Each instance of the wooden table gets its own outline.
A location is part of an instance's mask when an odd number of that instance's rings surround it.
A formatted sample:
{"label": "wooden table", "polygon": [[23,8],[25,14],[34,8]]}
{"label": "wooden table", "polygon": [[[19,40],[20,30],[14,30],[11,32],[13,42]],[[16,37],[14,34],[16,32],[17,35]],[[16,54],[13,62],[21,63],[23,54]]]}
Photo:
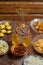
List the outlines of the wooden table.
{"label": "wooden table", "polygon": [[[28,55],[38,55],[43,56],[43,55],[38,54],[33,48],[31,43],[30,46],[28,50],[28,52],[25,56],[21,57],[15,57],[9,52],[8,52],[4,55],[0,57],[0,65],[22,65],[24,58]],[[30,27],[30,33],[29,33],[31,37],[32,38],[33,38],[37,35]],[[4,40],[6,40],[10,45],[11,43],[11,37],[7,37],[7,40],[5,37]],[[27,26],[28,23],[28,26],[30,21],[25,21]],[[17,25],[19,23],[20,25],[20,22],[16,21]],[[21,22],[22,22],[22,21],[21,20]],[[31,42],[32,44],[32,41]]]}
{"label": "wooden table", "polygon": [[[0,2],[0,20],[10,20],[17,21],[21,21],[21,19],[17,13],[16,10],[17,9],[21,8],[25,10],[26,11],[25,15],[24,14],[24,19],[25,21],[29,21],[35,18],[43,18],[43,2]],[[26,14],[27,13],[28,11],[28,14]]]}
{"label": "wooden table", "polygon": [[[20,8],[24,9],[29,12],[27,15],[24,15],[24,19],[26,23],[28,23],[29,26],[30,21],[35,18],[43,18],[43,2],[38,3],[40,2],[0,2],[0,20],[11,20],[15,22],[15,20],[17,25],[19,23],[22,22],[20,17],[18,15],[16,11],[16,9]],[[0,57],[0,65],[22,65],[23,61],[25,57],[26,56],[22,57],[16,57],[12,56],[12,53],[11,55],[9,51],[8,53],[7,53],[3,56]],[[29,50],[27,54],[28,55],[37,55],[35,54],[42,56],[43,56],[43,55],[38,54],[33,48],[32,45],[30,45]],[[37,34],[34,32],[33,31],[30,27],[31,34],[30,32],[31,36],[30,34],[31,38],[32,38],[36,36]],[[10,45],[11,41],[11,37],[8,37],[3,39],[6,40]],[[25,14],[26,14],[26,13],[25,12]],[[20,22],[18,22],[18,21],[19,21]],[[32,42],[31,41],[31,43],[32,43]]]}

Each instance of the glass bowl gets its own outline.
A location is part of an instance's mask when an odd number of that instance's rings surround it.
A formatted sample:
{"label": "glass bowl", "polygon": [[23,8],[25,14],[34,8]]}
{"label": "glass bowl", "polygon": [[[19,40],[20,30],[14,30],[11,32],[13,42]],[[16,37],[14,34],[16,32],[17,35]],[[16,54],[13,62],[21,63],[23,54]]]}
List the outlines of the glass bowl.
{"label": "glass bowl", "polygon": [[35,19],[33,19],[30,23],[30,25],[34,32],[38,33],[42,33],[40,32],[36,29],[35,30],[34,24],[37,22],[43,22],[43,19],[37,18]]}
{"label": "glass bowl", "polygon": [[2,25],[6,22],[7,22],[11,25],[9,26],[12,26],[11,32],[12,31],[10,34],[5,34],[5,36],[1,37],[0,38],[3,39],[9,39],[10,38],[12,34],[15,29],[14,24],[14,22],[9,20],[2,20],[1,22],[0,20],[0,25]]}
{"label": "glass bowl", "polygon": [[[36,48],[34,46],[35,42],[41,39],[43,39],[43,34],[41,34],[36,36],[35,36],[32,41],[33,48],[38,52],[39,53],[43,54],[43,52],[40,52],[37,48],[37,51]],[[42,43],[43,43],[43,42],[42,41]]]}
{"label": "glass bowl", "polygon": [[31,38],[29,35],[26,35],[22,36],[16,33],[14,34],[13,32],[12,37],[12,43],[13,45],[22,44],[27,47],[29,47],[30,46]]}
{"label": "glass bowl", "polygon": [[[40,65],[39,64],[43,65],[43,58],[41,56],[35,55],[29,55],[25,57],[23,63],[23,65]],[[36,63],[37,60],[37,64]],[[42,61],[42,62],[41,63],[41,61]]]}

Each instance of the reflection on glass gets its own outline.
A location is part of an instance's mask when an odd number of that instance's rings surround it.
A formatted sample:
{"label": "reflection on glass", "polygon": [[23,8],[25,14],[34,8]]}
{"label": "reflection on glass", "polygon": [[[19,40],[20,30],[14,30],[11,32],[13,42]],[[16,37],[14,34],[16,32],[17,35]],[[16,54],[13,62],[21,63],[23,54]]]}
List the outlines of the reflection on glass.
{"label": "reflection on glass", "polygon": [[20,43],[20,38],[18,34],[13,34],[12,37],[12,44],[15,44],[16,45]]}
{"label": "reflection on glass", "polygon": [[27,47],[31,46],[30,45],[30,37],[26,36],[25,36],[23,40],[23,45],[25,45]]}

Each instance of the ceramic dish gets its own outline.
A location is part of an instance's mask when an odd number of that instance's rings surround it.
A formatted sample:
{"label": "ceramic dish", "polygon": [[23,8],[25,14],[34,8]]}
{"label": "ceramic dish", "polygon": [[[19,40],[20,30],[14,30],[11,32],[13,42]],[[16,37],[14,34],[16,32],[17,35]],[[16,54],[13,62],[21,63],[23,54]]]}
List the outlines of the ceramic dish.
{"label": "ceramic dish", "polygon": [[2,40],[0,40],[0,55],[3,55],[4,54],[9,50],[9,46],[6,41]]}
{"label": "ceramic dish", "polygon": [[43,65],[43,58],[39,56],[35,55],[36,56],[31,55],[29,56],[27,56],[24,60],[23,65]]}
{"label": "ceramic dish", "polygon": [[[34,39],[33,37],[32,44],[34,49],[39,53],[43,54],[43,50],[41,52],[41,47],[43,49],[42,46],[43,48],[43,34],[39,34],[41,35],[37,35]],[[35,45],[35,41],[36,43],[38,40],[39,42],[38,46],[36,46],[37,48],[37,50],[34,45]],[[39,46],[39,44],[40,44],[40,45]],[[38,48],[38,47],[39,47],[40,48]]]}
{"label": "ceramic dish", "polygon": [[36,29],[35,29],[34,25],[35,23],[40,21],[43,22],[43,19],[39,19],[35,18],[37,19],[33,19],[30,24],[31,28],[37,33],[38,33],[40,32]]}

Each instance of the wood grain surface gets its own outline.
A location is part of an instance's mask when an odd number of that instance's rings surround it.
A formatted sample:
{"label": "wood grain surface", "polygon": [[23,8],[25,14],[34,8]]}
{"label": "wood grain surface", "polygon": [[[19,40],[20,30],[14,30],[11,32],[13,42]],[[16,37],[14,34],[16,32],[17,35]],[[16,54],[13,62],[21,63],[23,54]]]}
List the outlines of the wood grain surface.
{"label": "wood grain surface", "polygon": [[[19,15],[15,14],[0,14],[0,20],[7,20],[18,21],[22,21],[22,16],[21,18]],[[23,20],[26,21],[30,21],[35,18],[43,18],[43,14],[25,14],[23,15],[24,19]]]}
{"label": "wood grain surface", "polygon": [[29,13],[43,13],[43,2],[0,2],[0,13],[17,13],[16,10],[16,9],[21,8],[25,10]]}
{"label": "wood grain surface", "polygon": [[0,1],[4,2],[2,1],[6,2],[4,1],[9,2],[9,1],[12,2],[10,1],[19,2],[43,2],[43,0],[0,0]]}
{"label": "wood grain surface", "polygon": [[[15,21],[13,20],[18,21],[16,20],[21,21],[21,18],[23,18],[18,15],[16,10],[18,10],[20,8],[24,9],[24,11],[26,11],[24,15],[23,16],[25,21],[31,20],[35,18],[43,18],[43,2],[0,2],[0,20],[11,20]],[[26,15],[26,13],[27,13],[27,14]]]}

